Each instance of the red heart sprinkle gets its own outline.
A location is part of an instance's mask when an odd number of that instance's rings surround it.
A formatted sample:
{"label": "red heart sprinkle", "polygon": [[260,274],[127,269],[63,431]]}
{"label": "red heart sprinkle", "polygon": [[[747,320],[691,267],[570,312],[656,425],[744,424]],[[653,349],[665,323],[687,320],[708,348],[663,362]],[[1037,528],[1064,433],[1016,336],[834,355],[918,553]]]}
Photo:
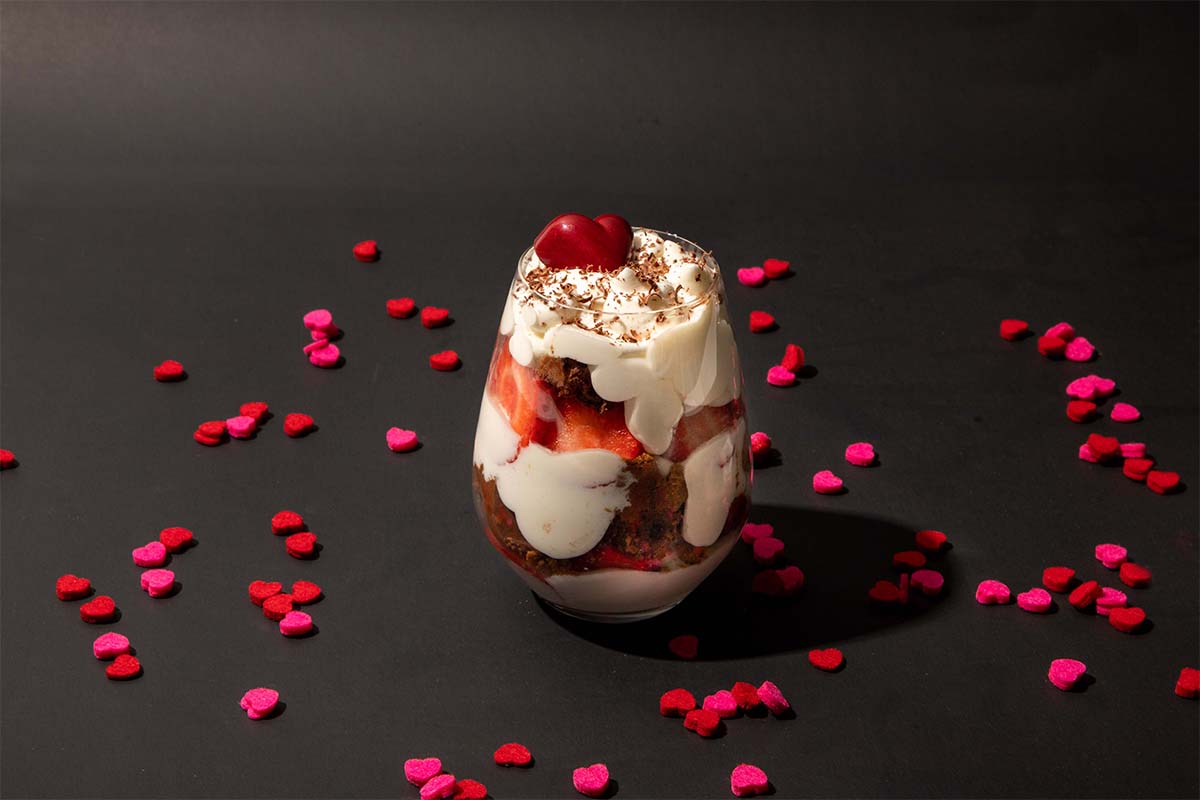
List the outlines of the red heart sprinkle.
{"label": "red heart sprinkle", "polygon": [[1066,415],[1072,421],[1078,423],[1083,423],[1089,421],[1094,417],[1097,407],[1095,403],[1089,401],[1077,400],[1073,400],[1068,402],[1066,409]]}
{"label": "red heart sprinkle", "polygon": [[689,634],[675,637],[669,641],[668,648],[672,654],[681,659],[688,660],[693,659],[697,656],[699,642],[698,637]]}
{"label": "red heart sprinkle", "polygon": [[267,403],[259,401],[255,401],[242,404],[239,409],[239,415],[252,417],[256,423],[261,423],[268,413],[270,408]]}
{"label": "red heart sprinkle", "polygon": [[1133,631],[1143,624],[1146,618],[1145,611],[1138,607],[1117,607],[1110,610],[1108,617],[1110,624],[1119,631],[1128,633]]}
{"label": "red heart sprinkle", "polygon": [[1119,569],[1119,578],[1126,585],[1132,588],[1143,588],[1151,582],[1152,575],[1150,570],[1133,562],[1126,561],[1122,563]]}
{"label": "red heart sprinkle", "polygon": [[1148,475],[1152,468],[1155,462],[1152,458],[1126,458],[1123,464],[1122,470],[1124,475],[1134,481],[1143,482],[1147,480]]}
{"label": "red heart sprinkle", "polygon": [[309,581],[300,580],[293,583],[291,594],[293,603],[297,605],[305,605],[315,602],[321,598],[323,594],[321,587],[317,584]]}
{"label": "red heart sprinkle", "polygon": [[180,381],[186,378],[186,373],[183,366],[180,362],[173,360],[165,360],[153,368],[153,375],[155,380],[161,382],[171,382]]}
{"label": "red heart sprinkle", "polygon": [[226,433],[226,424],[224,420],[212,420],[201,423],[197,428],[197,432],[207,437],[222,438]]}
{"label": "red heart sprinkle", "polygon": [[1168,494],[1177,490],[1180,484],[1180,477],[1177,472],[1169,471],[1152,470],[1147,474],[1146,483],[1147,487],[1159,494]]}
{"label": "red heart sprinkle", "polygon": [[57,579],[55,589],[57,598],[64,601],[80,599],[89,595],[92,590],[90,580],[73,574],[64,574]]}
{"label": "red heart sprinkle", "polygon": [[511,741],[500,746],[494,753],[494,762],[501,766],[510,766],[525,767],[532,764],[533,758],[531,752],[524,745]]}
{"label": "red heart sprinkle", "polygon": [[304,530],[305,524],[303,518],[299,513],[289,510],[281,510],[272,516],[271,521],[271,526],[272,532],[276,535],[280,535],[296,533]]}
{"label": "red heart sprinkle", "polygon": [[579,268],[587,270],[614,271],[624,265],[628,257],[632,239],[632,229],[627,221],[617,215],[605,214],[592,219],[581,214],[570,213],[560,215],[549,222],[534,240],[534,249],[540,261],[552,270]]}
{"label": "red heart sprinkle", "polygon": [[200,444],[207,446],[217,446],[221,444],[223,440],[223,436],[219,437],[209,437],[198,430],[193,432],[193,439]]}
{"label": "red heart sprinkle", "polygon": [[937,552],[943,548],[947,542],[947,536],[943,532],[935,530],[922,530],[916,532],[915,537],[916,545],[921,549],[930,552]]}
{"label": "red heart sprinkle", "polygon": [[1182,668],[1174,690],[1176,695],[1184,698],[1193,699],[1200,695],[1200,671],[1195,668],[1186,667]]}
{"label": "red heart sprinkle", "polygon": [[789,273],[790,261],[772,258],[768,258],[763,261],[762,268],[768,278],[773,279],[780,278]]}
{"label": "red heart sprinkle", "polygon": [[159,532],[159,540],[170,553],[178,553],[190,546],[194,541],[194,536],[192,531],[186,528],[180,527],[168,527]]}
{"label": "red heart sprinkle", "polygon": [[451,800],[485,800],[488,795],[488,791],[485,785],[478,781],[471,779],[464,779],[456,781],[454,794],[452,795]]}
{"label": "red heart sprinkle", "polygon": [[738,707],[745,711],[750,711],[763,704],[758,692],[757,687],[750,683],[742,681],[737,681],[732,687],[730,691]]}
{"label": "red heart sprinkle", "polygon": [[1029,324],[1025,321],[1017,319],[1005,319],[1001,321],[999,329],[1000,337],[1008,341],[1015,341],[1021,338],[1028,332],[1030,328]]}
{"label": "red heart sprinkle", "polygon": [[697,702],[693,694],[683,688],[677,688],[665,692],[660,698],[660,715],[670,717],[682,717],[697,707]]}
{"label": "red heart sprinkle", "polygon": [[448,309],[429,306],[427,306],[421,309],[420,316],[423,327],[431,329],[448,325],[451,321]]}
{"label": "red heart sprinkle", "polygon": [[749,325],[751,332],[756,333],[766,332],[772,330],[776,327],[776,321],[772,314],[759,310],[755,310],[750,313],[749,318]]}
{"label": "red heart sprinkle", "polygon": [[911,550],[907,551],[902,551],[894,554],[892,559],[894,568],[905,570],[910,570],[919,569],[925,566],[927,562],[926,556],[918,551]]}
{"label": "red heart sprinkle", "polygon": [[805,366],[805,352],[800,346],[793,344],[788,344],[785,348],[785,352],[780,364],[785,369],[794,373]]}
{"label": "red heart sprinkle", "polygon": [[1075,576],[1075,570],[1068,567],[1060,566],[1055,566],[1044,569],[1042,581],[1045,588],[1051,591],[1060,593],[1067,592]]}
{"label": "red heart sprinkle", "polygon": [[1053,359],[1061,359],[1065,353],[1067,342],[1056,336],[1047,336],[1043,335],[1038,338],[1038,350],[1043,356]]}
{"label": "red heart sprinkle", "polygon": [[283,428],[286,435],[293,438],[301,437],[307,434],[313,430],[315,426],[313,418],[307,414],[299,413],[290,413],[285,416],[284,421]]}
{"label": "red heart sprinkle", "polygon": [[135,656],[125,653],[117,656],[113,662],[106,667],[105,672],[108,678],[114,680],[128,680],[136,677],[141,673],[142,669],[139,661]]}
{"label": "red heart sprinkle", "polygon": [[441,371],[452,371],[457,369],[461,364],[458,354],[452,350],[447,350],[433,354],[429,358],[429,364],[434,370]]}
{"label": "red heart sprinkle", "polygon": [[282,590],[282,584],[279,582],[271,582],[256,580],[249,585],[249,597],[252,603],[257,606],[262,606],[265,600],[272,596],[279,594]]}
{"label": "red heart sprinkle", "polygon": [[1102,593],[1102,588],[1095,580],[1090,580],[1080,584],[1071,592],[1068,599],[1071,605],[1077,609],[1082,611],[1088,609]]}
{"label": "red heart sprinkle", "polygon": [[264,616],[274,621],[282,620],[286,616],[288,612],[293,610],[293,603],[291,595],[286,593],[279,593],[266,598],[262,604],[263,612]]}
{"label": "red heart sprinkle", "polygon": [[388,316],[399,319],[408,318],[412,316],[416,313],[416,308],[414,300],[408,297],[388,299],[386,302],[386,308]]}
{"label": "red heart sprinkle", "polygon": [[844,655],[838,648],[829,648],[827,649],[816,649],[809,651],[808,658],[811,664],[818,669],[829,672],[839,669],[844,664]]}
{"label": "red heart sprinkle", "polygon": [[1094,433],[1089,435],[1086,444],[1095,455],[1102,461],[1106,461],[1111,459],[1119,453],[1119,440],[1115,437],[1104,436],[1099,434]]}
{"label": "red heart sprinkle", "polygon": [[379,257],[379,249],[375,240],[365,240],[354,245],[353,250],[354,257],[359,261],[364,263],[377,261]]}
{"label": "red heart sprinkle", "polygon": [[687,730],[691,730],[706,738],[712,737],[718,733],[722,725],[721,720],[717,713],[708,709],[698,708],[686,713],[684,720],[684,726]]}
{"label": "red heart sprinkle", "polygon": [[316,535],[310,532],[293,533],[285,539],[285,548],[287,553],[293,557],[303,559],[312,557],[315,553],[317,539]]}
{"label": "red heart sprinkle", "polygon": [[901,599],[901,591],[899,587],[889,581],[883,580],[879,580],[868,592],[868,597],[873,601],[885,604],[898,603]]}
{"label": "red heart sprinkle", "polygon": [[760,458],[766,455],[770,451],[772,443],[770,436],[762,431],[751,434],[750,440],[752,457]]}
{"label": "red heart sprinkle", "polygon": [[106,595],[100,595],[80,606],[79,611],[82,621],[93,624],[111,621],[116,615],[116,608],[114,599]]}

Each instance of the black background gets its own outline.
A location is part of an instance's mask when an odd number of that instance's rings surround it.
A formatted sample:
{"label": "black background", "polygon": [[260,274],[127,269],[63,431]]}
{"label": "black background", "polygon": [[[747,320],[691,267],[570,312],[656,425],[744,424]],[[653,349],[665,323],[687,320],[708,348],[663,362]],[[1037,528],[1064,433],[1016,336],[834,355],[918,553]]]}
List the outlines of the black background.
{"label": "black background", "polygon": [[[571,768],[606,760],[623,797],[726,797],[730,768],[744,759],[765,768],[779,796],[1196,796],[1197,706],[1172,695],[1177,674],[1197,659],[1197,5],[540,5],[3,4],[3,293],[1,441],[22,463],[2,476],[3,792],[6,796],[416,797],[400,770],[405,757],[438,754],[456,775],[484,780],[495,797],[571,797]],[[744,547],[683,607],[645,627],[597,630],[563,623],[538,605],[483,539],[469,497],[474,418],[503,297],[518,255],[549,217],[564,211],[613,212],[712,246],[728,273],[772,255],[792,260],[796,276],[757,290],[731,285],[752,428],[772,433],[783,463],[756,474],[754,518],[773,519],[810,583],[796,605],[769,607],[745,593],[753,565]],[[1023,591],[1056,562],[1114,584],[1090,553],[1098,542],[1119,541],[1156,573],[1153,587],[1132,593],[1153,623],[1134,637],[1064,606],[1047,618],[973,603],[974,583],[994,576]],[[732,720],[723,739],[704,741],[656,713],[657,695],[680,684],[702,696],[739,680],[774,679],[792,699],[798,718]],[[864,593],[919,527],[948,532],[948,596],[893,617],[868,611]],[[98,632],[52,594],[55,576],[72,570],[115,597],[146,674],[130,684],[108,682],[88,646]],[[1091,430],[1142,440],[1190,486],[1165,499],[1074,453]],[[314,610],[318,636],[285,641],[244,597],[252,578],[316,579],[328,595]],[[1066,381],[1090,371],[1113,377],[1146,417],[1134,426],[1071,424],[1064,415]],[[183,591],[164,601],[141,594],[128,552],[169,524],[192,527],[200,544],[173,561]],[[1074,324],[1101,348],[1096,364],[1053,363],[995,334],[1004,316]],[[276,415],[254,439],[209,450],[189,439],[198,421],[232,415],[245,400],[269,401]],[[342,370],[316,370],[304,361],[302,313],[323,305],[344,329]],[[268,530],[271,513],[299,509],[325,545],[318,561],[295,562]],[[384,315],[384,300],[403,295],[452,309],[454,325],[434,332]],[[789,340],[804,345],[818,374],[787,391],[762,380]],[[280,689],[287,710],[269,723],[250,723],[236,705],[244,690],[264,683]],[[1083,693],[1058,693],[1044,678],[1053,657],[1084,659],[1096,681]],[[536,753],[531,771],[492,766],[493,747],[515,738]],[[844,672],[822,675],[805,662],[808,647],[833,643],[847,653]],[[425,447],[410,456],[389,453],[382,434],[391,425],[418,429]],[[864,471],[841,461],[846,443],[874,441],[882,464]],[[684,631],[702,636],[700,660],[671,660],[664,642]],[[849,494],[820,498],[808,485],[821,467],[843,474]],[[321,430],[300,441],[282,435],[282,415],[311,412]],[[186,363],[186,383],[155,384],[149,370],[165,357]],[[743,324],[752,307],[776,313],[780,331],[752,337]],[[460,372],[434,373],[424,359],[449,346],[464,357]],[[385,257],[364,267],[349,251],[359,239],[378,238]]]}

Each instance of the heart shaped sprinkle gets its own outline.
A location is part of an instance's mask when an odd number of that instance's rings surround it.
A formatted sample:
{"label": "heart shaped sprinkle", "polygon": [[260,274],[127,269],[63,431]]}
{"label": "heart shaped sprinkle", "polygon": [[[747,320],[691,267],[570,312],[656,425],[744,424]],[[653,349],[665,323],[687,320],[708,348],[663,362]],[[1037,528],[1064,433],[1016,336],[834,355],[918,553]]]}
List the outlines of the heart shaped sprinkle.
{"label": "heart shaped sprinkle", "polygon": [[892,558],[893,567],[897,569],[910,571],[924,567],[927,562],[927,558],[922,552],[914,550],[908,550],[895,553]]}
{"label": "heart shaped sprinkle", "polygon": [[407,759],[404,764],[404,773],[407,780],[414,785],[421,786],[442,772],[442,761],[435,757]]}
{"label": "heart shaped sprinkle", "polygon": [[239,415],[226,419],[226,425],[227,431],[232,438],[239,439],[247,439],[251,437],[257,429],[257,423],[252,416]]}
{"label": "heart shaped sprinkle", "polygon": [[292,438],[298,438],[304,436],[313,430],[315,426],[314,419],[309,415],[301,413],[289,413],[284,417],[283,429],[286,435]]}
{"label": "heart shaped sprinkle", "polygon": [[867,442],[857,442],[850,445],[846,448],[844,456],[846,461],[853,465],[861,467],[869,467],[874,463],[876,456],[873,445]]}
{"label": "heart shaped sprinkle", "polygon": [[580,793],[586,796],[596,798],[604,796],[608,790],[610,778],[607,766],[601,762],[585,767],[575,768],[572,776],[574,788]]}
{"label": "heart shaped sprinkle", "polygon": [[1146,614],[1144,610],[1138,607],[1116,607],[1110,609],[1108,616],[1110,625],[1121,632],[1131,633],[1141,626],[1146,621]]}
{"label": "heart shaped sprinkle", "polygon": [[790,712],[791,706],[777,685],[770,681],[764,681],[758,688],[758,693],[760,698],[770,711],[776,716],[786,715]]}
{"label": "heart shaped sprinkle", "polygon": [[1147,475],[1146,482],[1146,486],[1156,493],[1163,495],[1172,493],[1178,490],[1180,483],[1180,477],[1178,473],[1172,471],[1152,470]]}
{"label": "heart shaped sprinkle", "polygon": [[332,368],[338,365],[341,358],[340,350],[336,344],[326,342],[323,346],[318,347],[308,353],[310,363],[320,368]]}
{"label": "heart shaped sprinkle", "polygon": [[1100,585],[1095,580],[1090,580],[1079,584],[1070,594],[1068,599],[1070,604],[1078,610],[1085,611],[1091,607],[1102,592]]}
{"label": "heart shaped sprinkle", "polygon": [[897,585],[885,580],[879,580],[875,584],[868,592],[869,599],[876,603],[885,604],[891,604],[900,602],[902,596],[901,591]]}
{"label": "heart shaped sprinkle", "polygon": [[791,371],[779,365],[769,368],[767,375],[767,381],[769,385],[780,387],[788,387],[793,386],[796,382],[796,375]]}
{"label": "heart shaped sprinkle", "polygon": [[79,611],[82,620],[90,624],[104,623],[113,620],[116,615],[116,608],[114,599],[106,595],[100,595],[80,606]]}
{"label": "heart shaped sprinkle", "polygon": [[752,593],[774,597],[788,597],[800,590],[804,583],[804,574],[799,568],[793,565],[778,569],[761,571],[754,576],[751,583],[751,589]]}
{"label": "heart shaped sprinkle", "polygon": [[1106,398],[1112,395],[1116,390],[1116,382],[1110,379],[1104,378],[1095,374],[1090,374],[1084,379],[1090,381],[1095,390],[1097,396],[1101,398]]}
{"label": "heart shaped sprinkle", "polygon": [[1094,433],[1089,435],[1086,444],[1090,451],[1096,455],[1103,462],[1108,461],[1119,456],[1119,442],[1115,437],[1105,436]]}
{"label": "heart shaped sprinkle", "polygon": [[789,595],[794,593],[803,587],[805,580],[804,574],[800,568],[794,565],[790,565],[780,569],[774,570],[775,574],[780,578],[784,594]]}
{"label": "heart shaped sprinkle", "polygon": [[165,562],[167,555],[167,548],[159,541],[152,541],[143,546],[136,548],[132,551],[132,557],[134,564],[140,567],[156,567],[160,566]]}
{"label": "heart shaped sprinkle", "polygon": [[[510,742],[500,746],[494,753],[494,761],[497,765],[509,767],[526,767],[532,764],[533,758],[530,750],[523,745],[515,742]],[[664,713],[663,716],[671,716],[671,714]],[[692,705],[694,708],[695,702],[693,697]]]}
{"label": "heart shaped sprinkle", "polygon": [[1071,381],[1066,387],[1066,392],[1067,396],[1078,400],[1089,401],[1096,399],[1098,396],[1097,388],[1093,380],[1089,377],[1082,377]]}
{"label": "heart shaped sprinkle", "polygon": [[752,684],[742,681],[737,681],[731,688],[730,693],[733,697],[739,708],[745,711],[750,711],[762,705],[762,701],[758,694],[757,688]]}
{"label": "heart shaped sprinkle", "polygon": [[1072,659],[1056,659],[1051,662],[1048,673],[1049,680],[1055,687],[1063,691],[1070,691],[1086,672],[1086,665],[1082,662]]}
{"label": "heart shaped sprinkle", "polygon": [[741,284],[752,287],[760,287],[766,285],[768,278],[765,272],[761,267],[754,266],[752,267],[738,269],[736,273],[737,279]]}
{"label": "heart shaped sprinkle", "polygon": [[1123,474],[1130,479],[1139,482],[1143,482],[1147,480],[1148,475],[1155,463],[1154,459],[1146,458],[1126,458],[1123,464],[1122,469]]}
{"label": "heart shaped sprinkle", "polygon": [[341,337],[341,331],[336,325],[331,323],[327,329],[310,331],[310,338],[315,346],[323,346],[334,339]]}
{"label": "heart shaped sprinkle", "polygon": [[1046,590],[1039,588],[1031,588],[1030,590],[1017,594],[1017,603],[1018,607],[1025,611],[1033,613],[1045,613],[1050,609],[1053,601],[1050,594]]}
{"label": "heart shaped sprinkle", "polygon": [[168,553],[177,553],[182,551],[194,543],[194,536],[192,531],[186,528],[180,527],[169,527],[161,530],[159,536],[159,540],[164,546]]}
{"label": "heart shaped sprinkle", "polygon": [[429,364],[432,369],[439,371],[452,371],[458,369],[461,363],[458,354],[453,350],[446,350],[431,355],[429,358]]}
{"label": "heart shaped sprinkle", "polygon": [[1137,442],[1120,443],[1120,455],[1124,458],[1147,458],[1147,448],[1145,443]]}
{"label": "heart shaped sprinkle", "polygon": [[785,550],[785,545],[783,541],[773,537],[766,537],[753,540],[753,555],[755,562],[765,566],[773,563],[777,556]]}
{"label": "heart shaped sprinkle", "polygon": [[308,581],[301,580],[293,583],[291,591],[292,600],[295,605],[306,605],[316,602],[322,598],[323,594],[321,587],[315,583]]}
{"label": "heart shaped sprinkle", "polygon": [[0,471],[11,469],[17,467],[17,460],[14,453],[11,451],[6,449],[0,448]]}
{"label": "heart shaped sprinkle", "polygon": [[329,345],[330,341],[325,334],[319,334],[315,331],[313,334],[314,338],[311,342],[305,345],[302,349],[305,355],[310,355],[314,352],[322,349]]}
{"label": "heart shaped sprinkle", "polygon": [[842,479],[829,470],[823,470],[814,474],[812,481],[813,488],[818,494],[827,495],[833,495],[841,493],[844,489],[844,485]]}
{"label": "heart shaped sprinkle", "polygon": [[945,582],[944,576],[939,571],[931,569],[917,569],[911,573],[910,579],[912,587],[920,591],[924,596],[936,596],[941,593]]}
{"label": "heart shaped sprinkle", "polygon": [[471,779],[462,779],[457,781],[451,800],[485,800],[488,796],[488,791],[485,785],[478,781]]}
{"label": "heart shaped sprinkle", "polygon": [[1143,588],[1151,583],[1152,575],[1150,570],[1142,566],[1132,562],[1127,561],[1120,566],[1119,575],[1120,580],[1126,585],[1132,588]]}
{"label": "heart shaped sprinkle", "polygon": [[1101,459],[1099,455],[1094,452],[1088,445],[1086,442],[1078,448],[1078,455],[1079,459],[1092,463],[1100,463]]}
{"label": "heart shaped sprinkle", "polygon": [[771,451],[772,443],[770,436],[764,432],[759,431],[751,434],[750,438],[751,454],[756,466],[767,458]]}
{"label": "heart shaped sprinkle", "polygon": [[1084,400],[1072,400],[1068,402],[1066,409],[1066,415],[1072,421],[1078,423],[1084,423],[1089,421],[1094,418],[1097,407],[1095,403]]}
{"label": "heart shaped sprinkle", "polygon": [[739,707],[736,700],[728,690],[720,690],[713,694],[706,696],[703,701],[702,708],[715,712],[721,719],[730,718],[736,716]]}
{"label": "heart shaped sprinkle", "polygon": [[975,598],[978,603],[985,605],[1002,605],[1010,602],[1011,594],[1009,587],[1001,581],[989,579],[980,582],[975,593]]}
{"label": "heart shaped sprinkle", "polygon": [[1044,334],[1046,336],[1059,338],[1065,342],[1071,341],[1075,338],[1076,334],[1075,330],[1071,324],[1066,322],[1060,322],[1050,327]]}
{"label": "heart shaped sprinkle", "polygon": [[758,539],[773,536],[774,529],[772,525],[768,523],[752,523],[748,522],[743,525],[741,535],[741,539],[744,543],[751,544]]}
{"label": "heart shaped sprinkle", "polygon": [[633,232],[628,222],[615,214],[605,214],[592,219],[582,214],[568,213],[560,215],[549,222],[534,240],[534,248],[539,260],[552,270],[576,268],[592,271],[615,271],[625,264],[629,256]]}
{"label": "heart shaped sprinkle", "polygon": [[153,368],[153,376],[156,381],[163,382],[175,382],[184,380],[187,376],[183,366],[180,362],[173,360],[165,360]]}
{"label": "heart shaped sprinkle", "polygon": [[388,448],[393,452],[402,453],[411,451],[417,448],[419,443],[417,435],[414,431],[401,429],[397,427],[392,427],[386,432],[385,437]]}
{"label": "heart shaped sprinkle", "polygon": [[1137,421],[1141,418],[1141,413],[1136,407],[1130,404],[1122,402],[1117,402],[1113,406],[1110,412],[1110,417],[1114,422],[1123,423],[1129,423]]}
{"label": "heart shaped sprinkle", "polygon": [[327,331],[334,328],[334,324],[332,315],[330,311],[326,309],[315,309],[306,313],[303,317],[303,324],[311,331]]}
{"label": "heart shaped sprinkle", "polygon": [[722,730],[723,724],[719,716],[716,712],[707,709],[697,708],[686,713],[684,720],[685,729],[690,730],[705,738],[710,738],[716,735]]}
{"label": "heart shaped sprinkle", "polygon": [[1048,358],[1055,359],[1060,359],[1065,355],[1066,343],[1063,339],[1056,337],[1043,335],[1038,338],[1037,346],[1039,353]]}
{"label": "heart shaped sprinkle", "polygon": [[1103,587],[1101,594],[1095,601],[1097,614],[1101,616],[1109,616],[1112,609],[1126,606],[1128,598],[1126,594],[1120,590],[1109,587]]}
{"label": "heart shaped sprinkle", "polygon": [[805,366],[805,352],[800,346],[793,344],[788,344],[785,348],[785,353],[779,365],[792,372],[797,372]]}
{"label": "heart shaped sprinkle", "polygon": [[365,240],[355,244],[352,250],[355,259],[361,262],[368,263],[373,262],[378,260],[380,251],[375,240]]}
{"label": "heart shaped sprinkle", "polygon": [[831,672],[838,670],[844,664],[844,655],[838,648],[828,648],[826,649],[813,649],[808,652],[808,659],[811,665],[822,671]]}
{"label": "heart shaped sprinkle", "polygon": [[253,401],[242,404],[239,408],[239,415],[252,417],[256,423],[262,423],[269,413],[269,404],[259,401]]}
{"label": "heart shaped sprinkle", "polygon": [[736,797],[750,797],[766,793],[769,787],[769,783],[766,773],[758,767],[750,764],[743,763],[738,765],[732,770],[730,779],[731,791]]}
{"label": "heart shaped sprinkle", "polygon": [[695,635],[686,634],[672,638],[668,643],[668,648],[670,652],[678,658],[685,660],[690,660],[695,658],[698,653],[699,639]]}
{"label": "heart shaped sprinkle", "polygon": [[768,278],[773,279],[780,278],[789,273],[790,262],[785,260],[772,258],[766,258],[763,263],[762,268]]}
{"label": "heart shaped sprinkle", "polygon": [[317,538],[316,535],[310,532],[300,532],[288,536],[285,540],[285,548],[288,555],[300,559],[305,559],[313,557],[316,553]]}
{"label": "heart shaped sprinkle", "polygon": [[113,662],[106,667],[105,672],[107,677],[112,680],[129,680],[137,677],[142,673],[142,668],[138,659],[131,654],[125,653],[116,656]]}
{"label": "heart shaped sprinkle", "polygon": [[197,441],[208,446],[213,446],[218,445],[223,441],[226,434],[226,426],[224,420],[212,420],[201,423],[193,434],[193,438]]}
{"label": "heart shaped sprinkle", "polygon": [[386,310],[389,317],[400,319],[411,318],[416,312],[416,306],[414,300],[409,297],[403,297],[386,300]]}
{"label": "heart shaped sprinkle", "polygon": [[239,701],[239,706],[247,712],[248,718],[256,720],[262,719],[270,715],[276,708],[279,697],[278,691],[264,687],[259,687],[247,691]]}
{"label": "heart shaped sprinkle", "polygon": [[1094,546],[1094,552],[1095,558],[1103,564],[1107,569],[1117,569],[1127,560],[1128,552],[1126,548],[1118,544],[1107,543]]}
{"label": "heart shaped sprinkle", "polygon": [[311,615],[305,612],[292,610],[286,613],[283,618],[279,621],[279,630],[282,635],[289,637],[303,636],[313,630],[313,623]]}
{"label": "heart shaped sprinkle", "polygon": [[915,543],[919,548],[928,552],[937,552],[944,548],[947,543],[948,537],[943,532],[936,530],[921,530],[916,532],[915,537]]}
{"label": "heart shaped sprinkle", "polygon": [[151,598],[159,598],[169,595],[175,587],[175,574],[172,570],[164,569],[150,569],[143,572],[140,577],[140,583],[142,590],[147,592]]}
{"label": "heart shaped sprinkle", "polygon": [[749,327],[752,333],[761,333],[771,331],[777,327],[776,321],[772,314],[759,310],[753,310],[749,316]]}
{"label": "heart shaped sprinkle", "polygon": [[276,622],[281,621],[289,612],[293,610],[293,602],[290,594],[284,593],[278,593],[268,597],[263,601],[262,606],[264,616]]}
{"label": "heart shaped sprinkle", "polygon": [[121,634],[113,632],[108,632],[95,639],[93,645],[93,652],[96,659],[103,660],[109,660],[130,652],[130,643],[128,638]]}
{"label": "heart shaped sprinkle", "polygon": [[1188,699],[1195,699],[1200,693],[1200,671],[1195,668],[1185,667],[1182,668],[1175,687],[1175,694],[1180,697]]}
{"label": "heart shaped sprinkle", "polygon": [[302,515],[294,511],[285,509],[278,512],[271,517],[271,529],[273,534],[278,535],[284,535],[299,532],[304,530],[305,524]]}
{"label": "heart shaped sprinkle", "polygon": [[455,792],[456,780],[454,774],[444,773],[431,778],[420,787],[419,794],[421,800],[442,800],[449,797]]}
{"label": "heart shaped sprinkle", "polygon": [[420,317],[423,327],[430,329],[441,327],[450,324],[451,321],[448,309],[431,306],[426,306],[420,310]]}
{"label": "heart shaped sprinkle", "polygon": [[1069,567],[1059,566],[1055,566],[1044,569],[1042,582],[1045,587],[1051,591],[1063,593],[1068,591],[1075,576],[1075,571]]}
{"label": "heart shaped sprinkle", "polygon": [[270,582],[259,580],[255,580],[249,584],[249,597],[252,603],[257,606],[262,606],[267,599],[282,592],[282,584],[279,582]]}
{"label": "heart shaped sprinkle", "polygon": [[1016,319],[1004,319],[1000,322],[999,331],[1000,337],[1008,341],[1015,341],[1023,337],[1029,332],[1030,327],[1027,321]]}
{"label": "heart shaped sprinkle", "polygon": [[56,580],[55,591],[57,598],[64,601],[80,599],[89,595],[92,590],[90,580],[73,574],[64,574]]}
{"label": "heart shaped sprinkle", "polygon": [[1095,347],[1089,340],[1084,337],[1078,337],[1069,341],[1065,348],[1065,355],[1068,360],[1075,362],[1086,362],[1091,360],[1095,353]]}

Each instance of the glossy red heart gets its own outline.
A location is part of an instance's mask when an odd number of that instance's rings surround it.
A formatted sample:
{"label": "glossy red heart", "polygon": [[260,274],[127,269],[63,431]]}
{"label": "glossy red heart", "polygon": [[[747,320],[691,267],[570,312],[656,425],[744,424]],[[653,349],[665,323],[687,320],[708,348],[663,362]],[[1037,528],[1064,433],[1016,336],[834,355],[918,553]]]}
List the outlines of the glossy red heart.
{"label": "glossy red heart", "polygon": [[617,215],[605,214],[592,219],[581,214],[570,213],[559,216],[550,221],[534,241],[534,249],[541,262],[551,269],[580,268],[591,271],[613,271],[624,265],[628,257],[632,239],[632,229],[628,222]]}
{"label": "glossy red heart", "polygon": [[61,600],[73,600],[82,598],[91,593],[91,584],[89,579],[80,577],[73,574],[65,574],[57,579],[55,591],[57,597]]}
{"label": "glossy red heart", "polygon": [[84,622],[97,623],[110,621],[115,616],[116,610],[115,601],[111,596],[100,595],[79,607],[80,615]]}

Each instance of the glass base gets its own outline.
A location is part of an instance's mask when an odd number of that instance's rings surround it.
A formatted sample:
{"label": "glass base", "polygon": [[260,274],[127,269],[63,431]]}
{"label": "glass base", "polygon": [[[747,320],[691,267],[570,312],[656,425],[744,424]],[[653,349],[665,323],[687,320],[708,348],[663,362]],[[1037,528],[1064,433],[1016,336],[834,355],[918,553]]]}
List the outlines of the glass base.
{"label": "glass base", "polygon": [[534,592],[538,600],[562,614],[577,619],[589,622],[612,624],[627,623],[643,621],[657,616],[675,607],[681,600],[652,609],[627,612],[616,612],[610,613],[585,611],[566,607],[548,600]]}

